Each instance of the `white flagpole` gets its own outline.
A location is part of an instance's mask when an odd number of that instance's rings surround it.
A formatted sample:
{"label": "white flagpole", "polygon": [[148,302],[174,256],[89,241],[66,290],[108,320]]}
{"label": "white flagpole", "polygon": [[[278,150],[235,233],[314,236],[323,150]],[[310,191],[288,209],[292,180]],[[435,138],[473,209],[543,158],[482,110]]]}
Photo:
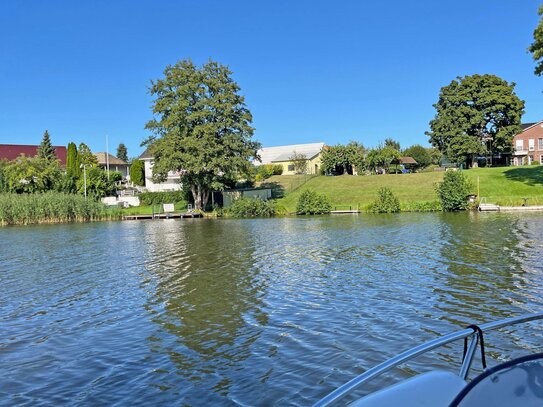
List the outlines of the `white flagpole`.
{"label": "white flagpole", "polygon": [[106,161],[107,175],[108,181],[110,180],[109,163],[109,158],[108,141],[108,136],[106,133]]}

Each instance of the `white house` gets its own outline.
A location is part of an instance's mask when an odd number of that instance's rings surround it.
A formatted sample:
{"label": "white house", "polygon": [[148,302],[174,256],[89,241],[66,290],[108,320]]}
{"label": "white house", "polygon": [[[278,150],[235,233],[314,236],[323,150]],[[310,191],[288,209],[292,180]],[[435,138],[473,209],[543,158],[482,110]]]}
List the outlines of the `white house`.
{"label": "white house", "polygon": [[164,182],[158,183],[153,182],[153,174],[152,170],[154,162],[153,161],[153,157],[149,151],[149,149],[146,149],[143,154],[140,155],[139,160],[142,160],[144,163],[145,187],[149,192],[155,192],[176,191],[181,190],[180,176],[178,172],[172,171],[169,172],[167,178]]}
{"label": "white house", "polygon": [[111,154],[107,154],[106,152],[99,152],[94,154],[98,161],[98,163],[102,168],[106,170],[109,168],[110,171],[116,171],[121,173],[124,178],[129,178],[129,171],[130,165],[126,162],[116,157]]}

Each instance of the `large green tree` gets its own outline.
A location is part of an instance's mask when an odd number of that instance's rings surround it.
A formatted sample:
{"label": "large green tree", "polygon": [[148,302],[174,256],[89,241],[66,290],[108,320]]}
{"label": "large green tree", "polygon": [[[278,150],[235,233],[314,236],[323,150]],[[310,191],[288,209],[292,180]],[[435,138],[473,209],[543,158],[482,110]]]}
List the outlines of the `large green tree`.
{"label": "large green tree", "polygon": [[418,163],[414,166],[417,168],[424,168],[432,163],[432,158],[429,153],[428,149],[418,144],[416,144],[409,147],[403,151],[403,156],[411,157]]}
{"label": "large green tree", "polygon": [[251,126],[252,116],[246,105],[239,86],[232,78],[232,72],[225,66],[211,60],[200,67],[196,66],[189,60],[184,60],[165,68],[164,77],[151,83],[150,94],[155,97],[152,108],[154,118],[145,125],[154,135],[146,141],[151,147],[154,160],[153,177],[158,182],[165,180],[169,171],[177,171],[183,186],[190,188],[197,209],[203,210],[208,202],[211,191],[224,189],[240,178],[249,177],[252,169],[251,159],[256,157],[260,144],[252,140],[254,130]]}
{"label": "large green tree", "polygon": [[126,162],[128,162],[128,157],[127,148],[124,143],[120,143],[118,147],[117,148],[116,157]]}
{"label": "large green tree", "polygon": [[98,165],[98,161],[96,157],[92,152],[90,148],[84,143],[80,143],[79,147],[78,148],[78,158],[81,166],[81,164],[83,164],[89,167]]}
{"label": "large green tree", "polygon": [[79,177],[80,171],[80,162],[77,149],[76,144],[70,141],[67,148],[67,152],[66,169],[68,176],[69,176],[75,179]]}
{"label": "large green tree", "polygon": [[398,164],[400,161],[401,155],[399,151],[394,148],[390,146],[379,146],[379,147],[369,150],[365,158],[365,163],[367,168],[374,171],[380,169],[388,170],[391,164]]}
{"label": "large green tree", "polygon": [[51,143],[50,136],[47,130],[45,130],[42,140],[37,150],[37,156],[41,158],[49,161],[53,161],[57,159],[55,154],[55,150]]}
{"label": "large green tree", "polygon": [[363,167],[365,150],[363,145],[357,142],[352,141],[345,145],[338,145],[329,147],[324,149],[321,158],[321,168],[327,173],[332,173],[332,172],[344,174],[353,174],[353,167],[360,171]]}
{"label": "large green tree", "polygon": [[[534,71],[536,75],[541,76],[543,73],[543,18],[541,18],[536,28],[533,33],[534,40],[528,49],[532,56],[536,64]],[[543,5],[538,8],[538,14],[543,17]]]}
{"label": "large green tree", "polygon": [[470,167],[475,161],[476,156],[483,154],[490,154],[507,151],[511,148],[512,137],[520,131],[520,123],[524,107],[524,101],[520,100],[514,91],[515,84],[506,81],[494,75],[477,75],[459,77],[441,89],[438,102],[434,106],[436,110],[436,116],[430,123],[431,131],[425,133],[430,137],[430,142],[452,161],[465,163]]}
{"label": "large green tree", "polygon": [[19,193],[26,193],[43,192],[55,189],[56,185],[62,174],[60,165],[57,160],[51,160],[40,157],[29,157],[21,156],[16,159],[5,164],[3,168],[3,178],[4,189],[10,192]]}

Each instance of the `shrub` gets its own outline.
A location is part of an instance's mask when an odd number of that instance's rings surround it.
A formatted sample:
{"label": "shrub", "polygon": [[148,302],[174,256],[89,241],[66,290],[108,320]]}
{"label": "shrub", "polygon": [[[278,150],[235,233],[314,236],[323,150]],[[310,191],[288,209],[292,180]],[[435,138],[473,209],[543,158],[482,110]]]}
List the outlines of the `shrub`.
{"label": "shrub", "polygon": [[532,161],[531,165],[540,165],[540,161],[536,160]]}
{"label": "shrub", "polygon": [[331,204],[327,196],[323,194],[320,194],[313,190],[307,189],[301,193],[297,203],[296,209],[296,213],[300,215],[326,214],[331,212]]}
{"label": "shrub", "polygon": [[283,171],[283,167],[281,165],[275,164],[265,164],[257,167],[256,172],[256,181],[260,182],[272,176],[273,175],[281,175]]}
{"label": "shrub", "polygon": [[443,209],[440,201],[425,201],[421,202],[414,202],[403,204],[401,206],[401,212],[427,212],[442,211]]}
{"label": "shrub", "polygon": [[253,199],[243,198],[235,200],[232,204],[227,210],[230,215],[234,217],[269,217],[274,216],[276,212],[274,203],[271,201],[264,201],[259,198]]}
{"label": "shrub", "polygon": [[151,205],[169,203],[175,203],[185,201],[186,194],[185,191],[169,191],[167,192],[147,192],[139,194],[140,204],[145,205]]}
{"label": "shrub", "polygon": [[134,160],[131,165],[130,168],[130,181],[137,185],[141,186],[145,186],[144,165],[144,161],[140,160]]}
{"label": "shrub", "polygon": [[460,171],[446,171],[442,182],[438,184],[436,190],[441,202],[442,207],[444,211],[458,211],[467,209],[468,205],[467,197],[470,193],[472,186],[470,182],[464,174]]}
{"label": "shrub", "polygon": [[389,188],[383,187],[378,190],[378,198],[374,202],[370,204],[369,211],[373,213],[395,213],[400,211],[400,203],[398,199]]}

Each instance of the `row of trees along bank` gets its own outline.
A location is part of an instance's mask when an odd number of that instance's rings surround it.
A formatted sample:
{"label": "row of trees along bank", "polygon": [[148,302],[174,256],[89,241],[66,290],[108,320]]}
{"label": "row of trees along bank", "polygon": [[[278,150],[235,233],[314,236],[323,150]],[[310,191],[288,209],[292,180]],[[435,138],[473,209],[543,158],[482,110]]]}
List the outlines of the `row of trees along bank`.
{"label": "row of trees along bank", "polygon": [[387,137],[384,142],[375,148],[366,149],[361,142],[352,141],[345,145],[338,144],[324,149],[321,160],[321,171],[326,174],[352,174],[356,173],[361,174],[366,171],[370,174],[374,174],[377,170],[382,169],[386,172],[396,171],[398,166],[401,162],[402,157],[412,157],[417,163],[410,165],[410,170],[414,171],[423,169],[432,164],[438,164],[442,155],[436,148],[426,148],[420,145],[416,144],[402,150],[399,142]]}
{"label": "row of trees along bank", "polygon": [[[108,173],[98,166],[97,159],[87,145],[82,142],[78,147],[73,143],[68,144],[66,168],[63,168],[56,156],[48,131],[45,131],[35,157],[21,156],[12,161],[0,160],[0,225],[103,220],[120,218],[120,211],[107,207],[99,202],[98,198],[115,193],[115,182],[121,179],[121,174],[116,172]],[[87,199],[83,196],[85,189],[85,170]]]}

